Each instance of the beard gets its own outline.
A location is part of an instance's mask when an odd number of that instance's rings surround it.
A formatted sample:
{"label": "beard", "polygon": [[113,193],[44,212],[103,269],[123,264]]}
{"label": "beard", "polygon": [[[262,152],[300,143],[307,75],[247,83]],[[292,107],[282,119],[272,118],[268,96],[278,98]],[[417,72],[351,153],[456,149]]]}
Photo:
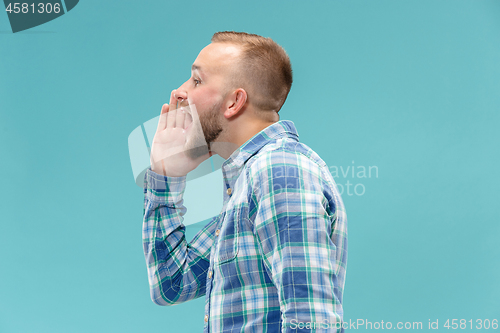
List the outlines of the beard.
{"label": "beard", "polygon": [[[210,149],[210,144],[214,142],[219,136],[223,129],[220,116],[220,111],[223,104],[223,100],[213,105],[210,109],[198,116],[198,114],[192,115],[193,120],[185,147],[186,149],[186,153],[191,159],[195,159],[208,153]],[[192,107],[192,113],[196,113],[195,109]]]}

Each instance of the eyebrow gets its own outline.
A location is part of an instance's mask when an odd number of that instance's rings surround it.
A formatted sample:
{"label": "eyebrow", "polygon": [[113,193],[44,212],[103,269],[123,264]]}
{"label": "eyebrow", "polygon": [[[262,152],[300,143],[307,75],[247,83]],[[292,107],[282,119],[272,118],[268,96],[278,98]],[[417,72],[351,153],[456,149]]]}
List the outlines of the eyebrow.
{"label": "eyebrow", "polygon": [[206,72],[203,72],[200,66],[193,64],[191,70],[192,72],[196,71],[198,72],[198,76],[200,76],[200,78],[204,80],[206,78],[205,73]]}

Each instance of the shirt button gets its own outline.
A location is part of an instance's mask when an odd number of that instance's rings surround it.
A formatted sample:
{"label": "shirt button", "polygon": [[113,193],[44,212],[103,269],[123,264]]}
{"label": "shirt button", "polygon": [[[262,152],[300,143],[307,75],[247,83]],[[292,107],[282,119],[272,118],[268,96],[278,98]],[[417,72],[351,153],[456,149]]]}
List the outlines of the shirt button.
{"label": "shirt button", "polygon": [[217,229],[215,233],[216,236],[219,236],[220,232],[220,229]]}
{"label": "shirt button", "polygon": [[230,195],[231,195],[232,191],[232,189],[230,188],[227,189],[227,194]]}
{"label": "shirt button", "polygon": [[208,322],[208,315],[205,315],[204,320],[206,322]]}
{"label": "shirt button", "polygon": [[209,280],[212,276],[212,271],[209,271],[208,274],[208,275]]}

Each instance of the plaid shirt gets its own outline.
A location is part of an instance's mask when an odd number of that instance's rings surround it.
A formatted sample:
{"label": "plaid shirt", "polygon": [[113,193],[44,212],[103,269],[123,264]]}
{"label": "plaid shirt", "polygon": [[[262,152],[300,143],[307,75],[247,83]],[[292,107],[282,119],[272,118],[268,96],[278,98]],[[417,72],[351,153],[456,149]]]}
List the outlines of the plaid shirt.
{"label": "plaid shirt", "polygon": [[166,177],[147,170],[144,183],[144,203],[143,244],[152,299],[157,305],[173,305],[206,295],[204,322],[204,332],[307,332],[319,330],[323,332],[341,332],[335,328],[335,321],[340,325],[343,314],[342,301],[347,255],[347,221],[344,206],[333,178],[323,160],[311,149],[298,141],[298,134],[292,121],[283,120],[270,125],[238,148],[222,165],[223,179],[225,187],[223,205],[220,214],[214,218],[188,243],[185,238],[185,227],[182,223],[186,209],[183,205],[183,195],[187,177]]}

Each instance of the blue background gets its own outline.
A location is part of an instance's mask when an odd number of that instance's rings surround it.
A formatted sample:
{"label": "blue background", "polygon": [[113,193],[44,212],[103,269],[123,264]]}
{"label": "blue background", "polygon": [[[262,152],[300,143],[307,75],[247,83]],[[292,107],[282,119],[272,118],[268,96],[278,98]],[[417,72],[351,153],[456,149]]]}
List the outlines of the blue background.
{"label": "blue background", "polygon": [[[499,215],[498,211],[500,91],[500,1],[261,1],[243,2],[225,1],[155,2],[82,0],[71,12],[41,26],[12,35],[5,11],[0,15],[0,332],[123,332],[170,331],[200,332],[203,326],[204,298],[171,307],[158,307],[151,302],[141,241],[143,192],[133,181],[126,138],[133,129],[159,114],[170,93],[189,77],[191,64],[214,32],[224,30],[246,31],[271,37],[289,52],[294,70],[294,84],[280,117],[294,121],[302,141],[314,149],[330,167],[376,166],[379,174],[364,178],[339,173],[338,184],[363,184],[364,195],[343,194],[349,221],[349,255],[344,299],[345,319],[392,322],[423,322],[439,320],[440,331],[446,319],[500,319]],[[188,227],[189,239],[200,224]]]}

